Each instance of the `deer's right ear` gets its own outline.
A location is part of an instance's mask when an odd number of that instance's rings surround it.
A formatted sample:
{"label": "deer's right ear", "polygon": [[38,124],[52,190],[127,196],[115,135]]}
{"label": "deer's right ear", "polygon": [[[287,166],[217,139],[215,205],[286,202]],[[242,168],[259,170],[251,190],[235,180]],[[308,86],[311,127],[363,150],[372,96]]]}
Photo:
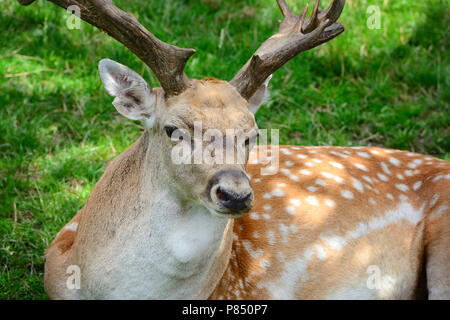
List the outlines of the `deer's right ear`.
{"label": "deer's right ear", "polygon": [[156,95],[141,76],[129,68],[110,59],[102,59],[99,63],[99,74],[106,90],[110,95],[115,97],[113,104],[119,113],[132,120],[141,120],[148,123],[153,121],[155,114]]}

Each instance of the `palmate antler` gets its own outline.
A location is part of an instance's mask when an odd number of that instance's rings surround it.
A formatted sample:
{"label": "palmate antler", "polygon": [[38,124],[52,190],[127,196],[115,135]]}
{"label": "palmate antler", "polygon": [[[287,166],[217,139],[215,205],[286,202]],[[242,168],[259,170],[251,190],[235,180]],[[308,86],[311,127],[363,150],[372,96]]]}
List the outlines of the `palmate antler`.
{"label": "palmate antler", "polygon": [[[308,6],[306,6],[301,16],[295,15],[288,7],[285,0],[276,0],[284,16],[278,33],[266,40],[244,66],[230,82],[248,101],[269,76],[291,59],[300,53],[315,47],[334,38],[344,31],[343,25],[336,23],[345,5],[345,0],[334,0],[327,10],[319,12],[319,0],[317,0],[311,18],[306,17]],[[192,49],[180,48],[161,41],[146,29],[131,15],[119,9],[109,0],[48,0],[66,9],[72,5],[77,5],[80,9],[82,19],[104,31],[123,44],[135,54],[154,71],[167,96],[177,95],[186,89],[190,82],[184,72],[184,68],[189,58],[196,52]],[[17,0],[24,5],[29,5],[36,0]]]}
{"label": "palmate antler", "polygon": [[336,37],[344,31],[344,27],[340,23],[335,23],[338,19],[345,5],[345,0],[334,0],[327,10],[323,11],[319,11],[319,0],[317,0],[312,15],[310,19],[306,17],[308,6],[306,6],[301,16],[295,15],[288,7],[285,0],[277,0],[279,7],[283,14],[284,18],[280,26],[279,32],[268,39],[261,45],[252,57],[241,69],[230,82],[234,86],[235,86],[242,96],[248,100],[258,89],[270,75],[280,68],[288,61],[300,53],[313,48]]}
{"label": "palmate antler", "polygon": [[[80,18],[92,25],[104,31],[123,44],[136,55],[153,70],[166,94],[166,96],[172,96],[180,93],[185,90],[188,85],[189,80],[184,72],[185,65],[189,58],[195,53],[195,49],[187,49],[168,44],[158,39],[138,22],[134,17],[114,6],[111,0],[48,0],[66,9],[73,4],[80,8],[81,17]],[[36,0],[17,0],[23,5],[29,5]]]}

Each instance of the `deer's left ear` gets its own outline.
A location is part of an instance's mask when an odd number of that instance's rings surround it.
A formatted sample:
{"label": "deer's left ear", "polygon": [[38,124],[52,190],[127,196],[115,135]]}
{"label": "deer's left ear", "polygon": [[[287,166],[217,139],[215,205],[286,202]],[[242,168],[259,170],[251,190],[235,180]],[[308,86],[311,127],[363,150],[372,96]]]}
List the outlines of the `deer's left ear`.
{"label": "deer's left ear", "polygon": [[99,74],[106,90],[110,95],[115,97],[113,104],[119,113],[132,120],[140,120],[147,123],[152,123],[155,115],[156,94],[151,89],[143,78],[138,74],[129,68],[110,59],[102,59],[99,63]]}
{"label": "deer's left ear", "polygon": [[272,75],[270,75],[258,89],[253,96],[249,99],[250,106],[250,110],[254,115],[258,111],[259,107],[267,101],[269,97],[269,93],[268,86],[269,82],[272,78]]}

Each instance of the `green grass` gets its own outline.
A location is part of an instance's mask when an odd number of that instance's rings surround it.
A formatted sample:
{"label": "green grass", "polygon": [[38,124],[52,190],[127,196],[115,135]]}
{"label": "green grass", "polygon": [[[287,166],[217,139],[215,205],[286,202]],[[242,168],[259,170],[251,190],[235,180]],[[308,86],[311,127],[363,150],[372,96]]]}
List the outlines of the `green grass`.
{"label": "green grass", "polygon": [[[81,30],[69,30],[66,26],[66,12],[54,5],[41,0],[28,7],[21,7],[13,0],[1,0],[0,6],[0,202],[0,299],[47,299],[43,286],[43,252],[58,230],[80,209],[108,162],[136,140],[141,131],[140,123],[127,121],[117,114],[99,80],[96,65],[101,58],[108,57],[131,67],[156,86],[156,79],[142,63],[123,47],[97,30],[83,23]],[[280,139],[282,144],[329,145],[373,145],[412,150],[450,160],[450,119],[449,114],[450,56],[448,39],[450,20],[448,1],[372,0],[369,4],[379,4],[381,11],[381,30],[371,30],[366,26],[368,1],[348,0],[341,21],[346,27],[346,32],[328,44],[299,56],[278,71],[271,82],[272,94],[270,101],[258,113],[257,118],[260,128],[281,128]],[[180,46],[196,48],[197,52],[186,67],[188,76],[198,78],[210,76],[229,80],[262,41],[277,30],[277,20],[281,17],[274,0],[221,1],[217,0],[136,1],[116,0],[116,5],[136,15],[142,24],[163,40]],[[299,11],[306,0],[288,1]]]}

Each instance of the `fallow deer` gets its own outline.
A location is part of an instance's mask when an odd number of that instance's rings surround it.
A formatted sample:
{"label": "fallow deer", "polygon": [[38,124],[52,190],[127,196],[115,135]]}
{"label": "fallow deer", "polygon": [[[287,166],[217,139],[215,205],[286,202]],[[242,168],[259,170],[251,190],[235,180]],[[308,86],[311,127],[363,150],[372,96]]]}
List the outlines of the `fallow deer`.
{"label": "fallow deer", "polygon": [[[82,19],[104,31],[125,45],[155,72],[162,88],[153,89],[135,72],[120,64],[107,59],[100,61],[99,72],[107,92],[115,97],[113,104],[120,113],[130,119],[141,120],[146,128],[141,137],[109,165],[91,193],[85,205],[59,233],[45,253],[45,288],[50,298],[57,299],[315,299],[450,299],[450,207],[449,194],[450,164],[433,157],[409,152],[371,147],[356,148],[280,146],[280,172],[261,174],[262,162],[250,148],[249,143],[237,147],[245,154],[249,164],[173,164],[170,151],[181,141],[173,138],[173,132],[179,128],[192,135],[195,121],[201,121],[204,128],[249,130],[256,129],[254,113],[266,97],[268,81],[274,72],[299,53],[331,40],[345,30],[337,21],[345,4],[345,0],[333,0],[327,10],[321,12],[317,0],[311,17],[307,18],[307,6],[300,16],[295,15],[283,0],[276,0],[284,17],[279,32],[267,39],[231,81],[188,79],[183,70],[194,50],[180,48],[160,41],[128,14],[115,7],[110,0],[50,0],[63,8],[73,5],[80,6]],[[80,271],[80,289],[66,286],[69,266],[78,266]],[[18,0],[23,4],[30,4],[34,0]]]}

